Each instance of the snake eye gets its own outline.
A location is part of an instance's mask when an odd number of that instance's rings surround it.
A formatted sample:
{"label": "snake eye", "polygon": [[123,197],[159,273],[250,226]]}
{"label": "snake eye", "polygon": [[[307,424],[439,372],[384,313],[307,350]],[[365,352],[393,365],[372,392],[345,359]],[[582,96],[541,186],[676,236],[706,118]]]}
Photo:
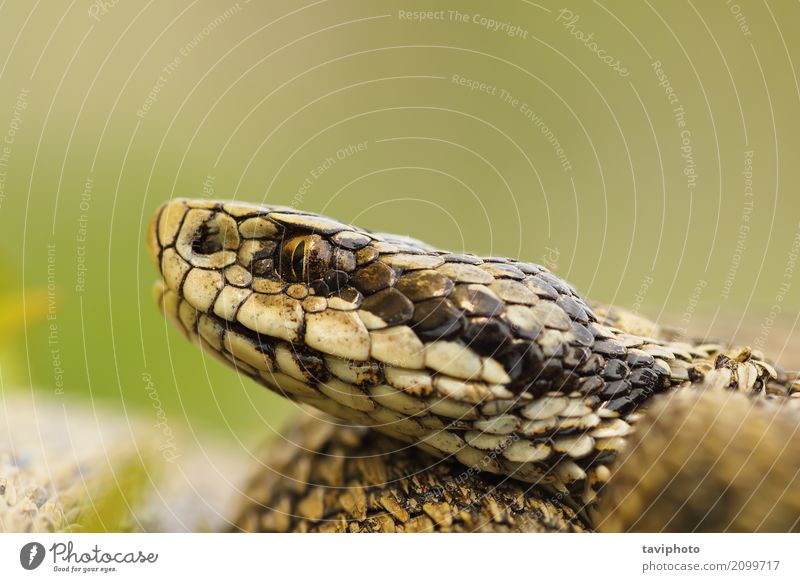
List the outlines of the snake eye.
{"label": "snake eye", "polygon": [[332,257],[332,249],[330,243],[318,235],[305,235],[291,238],[284,244],[281,255],[281,272],[286,279],[298,282],[310,282],[321,278],[329,270]]}

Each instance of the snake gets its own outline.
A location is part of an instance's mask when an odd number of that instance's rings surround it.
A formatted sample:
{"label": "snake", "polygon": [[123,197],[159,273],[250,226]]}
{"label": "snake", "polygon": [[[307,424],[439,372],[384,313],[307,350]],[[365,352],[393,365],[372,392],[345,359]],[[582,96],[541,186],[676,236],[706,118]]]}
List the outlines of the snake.
{"label": "snake", "polygon": [[[699,389],[755,399],[782,410],[784,402],[797,402],[800,381],[751,348],[688,340],[631,312],[591,302],[544,266],[520,260],[441,250],[408,236],[374,232],[294,207],[243,202],[177,198],[167,201],[155,213],[146,233],[150,255],[160,275],[153,292],[161,311],[187,338],[216,359],[281,396],[382,437],[355,437],[352,426],[327,434],[327,446],[338,447],[349,439],[354,449],[393,446],[412,464],[419,454],[426,464],[469,476],[472,489],[494,481],[512,488],[492,501],[501,513],[544,515],[532,491],[542,492],[568,522],[590,527],[598,523],[597,498],[611,478],[616,465],[641,432],[643,413],[653,402],[682,391]],[[336,511],[318,498],[314,514],[319,518]],[[365,500],[350,505],[363,525]],[[473,518],[486,508],[471,501]],[[796,407],[791,407],[789,424],[797,423]],[[621,519],[619,510],[605,520]],[[380,445],[384,437],[397,445]],[[432,520],[430,512],[416,517]]]}

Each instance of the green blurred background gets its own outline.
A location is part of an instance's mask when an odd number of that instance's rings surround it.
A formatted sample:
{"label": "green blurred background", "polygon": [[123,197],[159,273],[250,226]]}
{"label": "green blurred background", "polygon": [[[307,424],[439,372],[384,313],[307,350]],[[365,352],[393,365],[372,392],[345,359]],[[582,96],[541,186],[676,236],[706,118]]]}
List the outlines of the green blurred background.
{"label": "green blurred background", "polygon": [[445,248],[543,261],[594,300],[626,306],[697,335],[711,334],[770,348],[779,361],[792,358],[790,341],[800,306],[800,273],[794,273],[800,214],[800,114],[798,4],[745,2],[481,2],[230,2],[40,1],[6,0],[0,6],[0,276],[3,390],[30,386],[58,398],[90,397],[118,410],[151,416],[154,390],[169,421],[250,443],[279,427],[291,407],[207,357],[166,326],[150,298],[155,271],[144,250],[143,231],[159,203],[174,196],[230,198],[298,206],[370,228],[411,235]]}

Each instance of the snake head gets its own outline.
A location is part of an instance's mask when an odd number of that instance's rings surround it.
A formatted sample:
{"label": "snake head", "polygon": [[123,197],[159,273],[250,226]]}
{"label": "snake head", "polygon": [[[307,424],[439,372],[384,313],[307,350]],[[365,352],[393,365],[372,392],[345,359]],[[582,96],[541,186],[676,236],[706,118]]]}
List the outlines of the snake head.
{"label": "snake head", "polygon": [[148,243],[162,280],[155,289],[161,310],[189,339],[214,356],[276,392],[348,421],[371,426],[442,456],[450,455],[467,465],[572,492],[598,486],[607,472],[601,468],[615,456],[629,427],[624,416],[655,391],[673,382],[647,351],[650,342],[603,325],[574,288],[539,265],[508,259],[451,253],[402,236],[374,233],[322,216],[285,207],[218,201],[175,199],[159,208],[148,232]]}

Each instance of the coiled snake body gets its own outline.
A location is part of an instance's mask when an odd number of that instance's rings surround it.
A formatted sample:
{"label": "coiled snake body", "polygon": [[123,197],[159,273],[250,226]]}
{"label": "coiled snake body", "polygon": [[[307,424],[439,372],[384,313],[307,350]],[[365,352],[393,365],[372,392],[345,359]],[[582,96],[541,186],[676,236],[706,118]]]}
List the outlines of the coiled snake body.
{"label": "coiled snake body", "polygon": [[625,448],[641,417],[639,408],[658,394],[697,384],[716,391],[724,388],[774,399],[789,396],[797,381],[747,349],[726,351],[724,345],[678,342],[656,326],[624,312],[591,306],[576,290],[540,265],[508,259],[445,252],[405,237],[377,234],[293,208],[176,198],[159,208],[148,232],[149,249],[162,277],[155,290],[161,309],[186,336],[225,363],[280,394],[354,424],[368,426],[441,458],[453,459],[466,467],[535,486],[583,513],[610,478],[612,464]]}

